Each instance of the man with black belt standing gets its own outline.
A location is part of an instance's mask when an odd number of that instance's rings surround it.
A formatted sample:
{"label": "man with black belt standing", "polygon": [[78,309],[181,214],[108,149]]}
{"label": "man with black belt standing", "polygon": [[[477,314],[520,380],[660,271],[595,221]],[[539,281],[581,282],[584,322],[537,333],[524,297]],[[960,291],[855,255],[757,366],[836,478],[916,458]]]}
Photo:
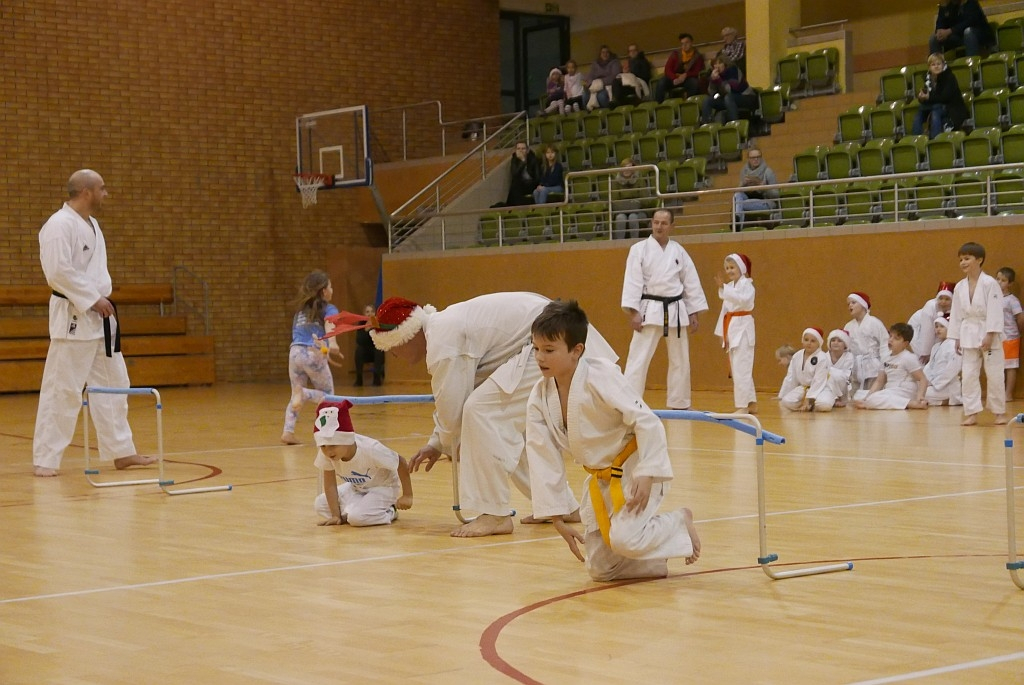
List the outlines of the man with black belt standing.
{"label": "man with black belt standing", "polygon": [[688,354],[688,331],[696,332],[698,325],[698,313],[709,308],[693,261],[680,244],[670,239],[675,214],[669,209],[659,209],[652,215],[652,236],[633,245],[628,254],[623,286],[621,306],[629,317],[633,333],[624,374],[627,381],[643,396],[649,365],[661,337],[666,339],[669,363],[667,378],[667,405],[673,409],[689,409],[691,405],[690,368]]}
{"label": "man with black belt standing", "polygon": [[[111,301],[112,283],[108,270],[105,241],[97,221],[93,218],[107,194],[102,177],[93,170],[84,169],[75,172],[68,181],[68,200],[44,225],[39,234],[41,264],[48,284],[53,291],[49,303],[49,326],[50,342],[42,380],[33,444],[34,475],[57,476],[63,453],[72,440],[82,402],[82,391],[87,384],[99,387],[130,387],[128,374],[120,348],[119,324]],[[128,404],[126,395],[95,394],[90,397],[90,414],[96,426],[100,460],[113,460],[117,469],[154,463],[156,458],[137,455],[127,418]]]}

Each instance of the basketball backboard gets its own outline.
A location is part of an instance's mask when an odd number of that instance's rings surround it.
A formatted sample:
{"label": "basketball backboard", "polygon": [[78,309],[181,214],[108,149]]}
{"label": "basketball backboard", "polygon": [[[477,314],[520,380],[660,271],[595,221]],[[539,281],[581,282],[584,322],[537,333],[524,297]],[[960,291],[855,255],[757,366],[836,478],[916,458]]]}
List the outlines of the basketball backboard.
{"label": "basketball backboard", "polygon": [[333,184],[328,183],[321,189],[370,185],[372,181],[372,162],[369,156],[369,128],[367,106],[361,105],[300,115],[296,120],[296,165],[295,174],[325,174],[333,177]]}

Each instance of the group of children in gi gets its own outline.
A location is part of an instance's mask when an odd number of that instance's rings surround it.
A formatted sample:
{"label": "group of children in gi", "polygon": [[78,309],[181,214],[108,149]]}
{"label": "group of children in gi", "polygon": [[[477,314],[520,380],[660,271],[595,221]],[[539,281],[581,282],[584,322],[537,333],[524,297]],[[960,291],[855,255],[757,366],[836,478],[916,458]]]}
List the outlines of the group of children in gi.
{"label": "group of children in gi", "polygon": [[[550,519],[574,555],[585,564],[592,578],[603,581],[666,576],[668,558],[682,557],[688,565],[699,559],[701,547],[690,509],[658,512],[673,475],[663,423],[625,379],[619,367],[609,359],[583,357],[588,335],[588,318],[575,301],[554,301],[546,306],[531,326],[534,357],[542,375],[529,397],[526,432],[534,518]],[[398,510],[411,509],[413,498],[408,461],[376,440],[355,433],[349,412],[351,402],[321,402],[314,424],[314,438],[319,450],[315,462],[323,476],[323,490],[313,505],[323,525],[385,526],[397,519]],[[579,512],[585,528],[582,534],[571,525],[575,512],[566,510],[568,483],[563,455],[569,455],[588,472]]]}
{"label": "group of children in gi", "polygon": [[959,263],[965,278],[956,284],[941,282],[935,298],[929,301],[906,323],[895,323],[887,329],[870,311],[870,297],[861,291],[848,295],[848,305],[852,318],[843,329],[832,330],[826,339],[819,328],[809,327],[802,332],[802,351],[783,346],[775,354],[789,368],[778,396],[782,407],[794,411],[830,411],[851,401],[859,409],[924,409],[931,405],[964,405],[964,426],[975,425],[982,410],[981,372],[984,368],[987,384],[987,405],[997,425],[1007,423],[1005,404],[1012,398],[1019,361],[1020,335],[1024,320],[1019,300],[1009,291],[1016,273],[1005,266],[994,279],[983,271],[985,248],[977,243],[965,243],[958,252]]}

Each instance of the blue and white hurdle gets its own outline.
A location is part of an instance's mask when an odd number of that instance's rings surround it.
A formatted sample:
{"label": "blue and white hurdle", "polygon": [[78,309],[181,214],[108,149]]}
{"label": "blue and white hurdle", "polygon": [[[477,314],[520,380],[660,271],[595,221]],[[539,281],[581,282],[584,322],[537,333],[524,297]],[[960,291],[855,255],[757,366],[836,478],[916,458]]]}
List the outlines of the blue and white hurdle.
{"label": "blue and white hurdle", "polygon": [[1016,516],[1015,497],[1015,483],[1013,448],[1014,444],[1012,434],[1014,425],[1024,423],[1024,412],[1013,418],[1007,425],[1004,444],[1005,448],[1006,488],[1008,545],[1008,556],[1006,567],[1010,574],[1011,579],[1018,588],[1024,589],[1024,581],[1021,577],[1019,571],[1024,568],[1024,561],[1018,560],[1016,546],[1016,531],[1015,520]]}
{"label": "blue and white hurdle", "polygon": [[[759,543],[760,555],[757,560],[765,574],[774,580],[842,571],[853,570],[853,563],[849,561],[821,566],[783,571],[777,571],[769,565],[778,560],[778,554],[768,553],[764,445],[765,441],[775,444],[785,444],[785,437],[763,430],[759,420],[754,415],[739,413],[717,413],[688,410],[653,410],[662,420],[685,420],[715,423],[753,436],[755,440],[758,501],[759,533]],[[433,403],[433,395],[392,395],[364,397],[329,395],[324,399],[339,402],[347,399],[354,405],[396,404],[407,403]],[[460,521],[465,522],[472,519],[465,519],[461,513],[458,484],[458,459],[452,456],[453,496],[453,510]]]}
{"label": "blue and white hurdle", "polygon": [[[157,484],[166,495],[179,495],[232,490],[232,485],[226,485],[172,490],[168,487],[174,485],[174,481],[165,478],[162,415],[162,400],[158,390],[150,387],[115,388],[111,387],[87,386],[83,393],[85,476],[90,485],[98,488],[150,484]],[[101,472],[91,467],[89,394],[130,395],[151,395],[155,401],[158,472],[158,478],[129,480],[101,481],[93,478]]]}

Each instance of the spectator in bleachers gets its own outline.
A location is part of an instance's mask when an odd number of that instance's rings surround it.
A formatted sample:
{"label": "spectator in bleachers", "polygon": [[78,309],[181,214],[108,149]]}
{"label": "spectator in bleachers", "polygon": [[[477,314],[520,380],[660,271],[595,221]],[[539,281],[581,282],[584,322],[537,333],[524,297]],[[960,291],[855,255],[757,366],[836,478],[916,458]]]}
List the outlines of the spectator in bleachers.
{"label": "spectator in bleachers", "polygon": [[721,53],[713,60],[708,86],[708,97],[702,105],[702,115],[704,123],[711,123],[720,111],[726,112],[726,121],[736,121],[739,117],[739,109],[743,109],[752,111],[757,108],[758,96],[746,80],[745,75],[727,56]]}
{"label": "spectator in bleachers", "polygon": [[989,49],[995,42],[991,28],[978,0],[949,0],[939,6],[935,26],[935,31],[929,41],[929,53],[942,53],[963,46],[967,56],[976,56]]}
{"label": "spectator in bleachers", "polygon": [[598,58],[592,63],[587,79],[591,96],[587,106],[588,110],[608,107],[612,99],[612,87],[616,78],[621,72],[621,65],[616,55],[612,53],[607,45],[602,45],[599,50]]}
{"label": "spectator in bleachers", "polygon": [[634,159],[627,157],[619,162],[619,166],[624,168],[612,179],[612,210],[614,214],[613,239],[640,238],[640,222],[646,220],[647,216],[642,207],[641,198],[650,195],[650,187],[647,177],[636,172]]}
{"label": "spectator in bleachers", "polygon": [[629,104],[634,105],[650,97],[650,84],[652,73],[652,64],[635,43],[627,46],[628,60],[623,66],[622,74],[618,76],[613,84],[613,100],[616,105]]}
{"label": "spectator in bleachers", "polygon": [[913,135],[922,135],[925,118],[929,119],[929,139],[933,138],[945,130],[956,130],[961,128],[969,113],[955,76],[949,68],[942,54],[937,52],[928,57],[928,71],[921,91],[916,96],[921,104],[915,116],[912,128]]}
{"label": "spectator in bleachers", "polygon": [[539,182],[533,193],[534,203],[539,204],[546,204],[550,193],[564,194],[564,170],[562,165],[558,160],[558,154],[553,146],[549,145],[544,149],[544,159],[541,166],[541,173]]}
{"label": "spectator in bleachers", "polygon": [[724,27],[721,32],[723,42],[723,46],[719,54],[727,57],[733,61],[741,70],[745,71],[745,39],[739,38],[737,29],[730,27]]}
{"label": "spectator in bleachers", "polygon": [[656,88],[656,100],[660,103],[674,91],[683,91],[688,96],[695,95],[702,91],[700,75],[704,68],[704,59],[700,52],[694,47],[692,34],[684,33],[679,34],[680,48],[671,54],[665,64],[665,74],[659,81]]}
{"label": "spectator in bleachers", "polygon": [[516,144],[510,165],[510,182],[509,191],[506,202],[506,206],[513,206],[533,204],[533,192],[540,180],[542,171],[540,162],[534,152],[530,150],[526,142],[521,141]]}
{"label": "spectator in bleachers", "polygon": [[578,112],[585,107],[585,94],[586,92],[583,75],[578,71],[577,63],[571,59],[566,62],[566,70],[563,79],[563,83],[566,97],[565,106],[565,110]]}
{"label": "spectator in bleachers", "polygon": [[[742,190],[735,193],[733,198],[735,222],[738,230],[742,230],[746,212],[766,212],[774,209],[779,192],[776,188],[766,190]],[[771,185],[778,183],[773,170],[763,161],[762,151],[754,147],[749,147],[747,153],[747,160],[740,172],[740,187]]]}
{"label": "spectator in bleachers", "polygon": [[551,68],[546,84],[546,91],[547,105],[541,112],[541,114],[550,114],[556,112],[561,115],[565,113],[565,109],[566,95],[563,82],[563,75],[559,67]]}

